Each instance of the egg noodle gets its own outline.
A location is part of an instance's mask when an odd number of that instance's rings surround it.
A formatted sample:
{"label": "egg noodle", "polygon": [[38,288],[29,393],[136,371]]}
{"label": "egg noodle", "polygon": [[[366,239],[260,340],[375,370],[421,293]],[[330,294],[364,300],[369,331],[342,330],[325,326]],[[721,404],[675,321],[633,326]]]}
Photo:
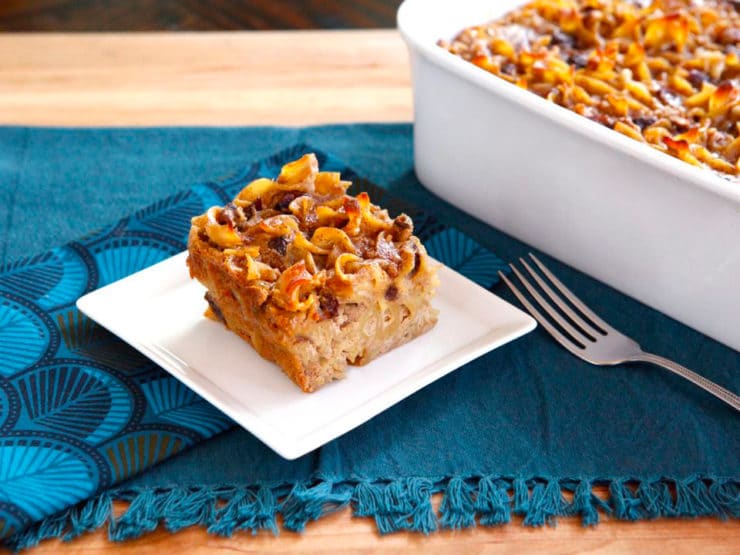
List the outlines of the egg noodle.
{"label": "egg noodle", "polygon": [[214,207],[194,220],[205,233],[209,242],[221,248],[226,268],[242,282],[250,282],[268,291],[277,305],[289,311],[311,311],[318,320],[322,315],[318,301],[319,291],[329,288],[336,297],[351,295],[351,275],[368,266],[374,271],[383,271],[395,280],[416,272],[425,259],[418,255],[424,249],[413,234],[413,225],[409,217],[403,214],[392,220],[384,210],[371,203],[367,192],[352,196],[345,194],[350,182],[341,180],[339,172],[318,172],[318,161],[312,153],[284,166],[276,179],[261,178],[249,183],[226,207]]}
{"label": "egg noodle", "polygon": [[450,52],[506,80],[586,117],[693,165],[712,169],[731,181],[738,182],[740,173],[740,19],[737,4],[727,0],[649,0],[645,2],[622,0],[535,0],[492,22],[466,28],[451,41],[440,40],[438,44]]}

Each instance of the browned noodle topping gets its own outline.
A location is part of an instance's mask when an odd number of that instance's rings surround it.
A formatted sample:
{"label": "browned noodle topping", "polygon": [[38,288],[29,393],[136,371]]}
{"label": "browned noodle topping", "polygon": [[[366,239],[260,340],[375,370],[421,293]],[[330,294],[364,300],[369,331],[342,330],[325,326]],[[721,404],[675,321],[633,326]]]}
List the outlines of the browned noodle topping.
{"label": "browned noodle topping", "polygon": [[535,0],[492,22],[466,28],[451,41],[439,41],[440,46],[499,77],[628,136],[696,166],[709,168],[734,182],[740,182],[740,15],[736,3],[726,0]]}

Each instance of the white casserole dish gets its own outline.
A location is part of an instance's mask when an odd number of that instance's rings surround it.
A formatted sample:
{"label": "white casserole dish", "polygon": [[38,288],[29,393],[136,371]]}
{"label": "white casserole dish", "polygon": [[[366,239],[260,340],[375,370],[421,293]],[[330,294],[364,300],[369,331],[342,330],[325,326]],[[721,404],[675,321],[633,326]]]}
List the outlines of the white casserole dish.
{"label": "white casserole dish", "polygon": [[410,52],[414,98],[414,159],[419,180],[437,195],[495,227],[567,263],[735,349],[740,351],[740,185],[664,154],[510,84],[435,45],[440,38],[450,39],[465,27],[489,21],[524,3],[520,0],[405,0],[398,12],[398,26]]}

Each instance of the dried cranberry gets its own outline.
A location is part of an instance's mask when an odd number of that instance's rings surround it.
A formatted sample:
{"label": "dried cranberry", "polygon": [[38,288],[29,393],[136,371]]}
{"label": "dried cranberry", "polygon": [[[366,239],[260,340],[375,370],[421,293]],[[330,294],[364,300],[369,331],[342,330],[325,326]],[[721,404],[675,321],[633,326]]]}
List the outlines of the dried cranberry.
{"label": "dried cranberry", "polygon": [[726,89],[730,93],[736,88],[734,83],[733,80],[727,79],[723,79],[725,80],[720,81],[717,86],[720,88]]}
{"label": "dried cranberry", "polygon": [[[720,34],[718,38],[718,43],[725,45],[735,45],[740,43],[740,28],[732,26],[729,26],[723,30]],[[740,5],[740,1],[734,4],[737,11],[738,5]]]}
{"label": "dried cranberry", "polygon": [[398,296],[398,287],[392,284],[388,288],[385,293],[385,299],[389,301],[394,301]]}

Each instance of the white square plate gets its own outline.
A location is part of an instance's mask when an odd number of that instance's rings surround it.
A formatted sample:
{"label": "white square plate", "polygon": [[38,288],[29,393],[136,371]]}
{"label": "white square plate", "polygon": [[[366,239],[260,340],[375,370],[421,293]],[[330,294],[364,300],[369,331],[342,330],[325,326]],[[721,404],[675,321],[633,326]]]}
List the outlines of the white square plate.
{"label": "white square plate", "polygon": [[534,329],[535,321],[529,316],[446,266],[439,268],[440,286],[434,303],[440,312],[438,324],[428,333],[380,357],[364,367],[349,367],[345,379],[328,384],[312,394],[303,393],[277,366],[261,358],[250,345],[218,323],[204,317],[204,287],[189,277],[185,262],[187,253],[183,253],[81,297],[76,303],[80,310],[148,357],[222,411],[286,459],[294,459],[349,431],[432,382],[472,360]]}

